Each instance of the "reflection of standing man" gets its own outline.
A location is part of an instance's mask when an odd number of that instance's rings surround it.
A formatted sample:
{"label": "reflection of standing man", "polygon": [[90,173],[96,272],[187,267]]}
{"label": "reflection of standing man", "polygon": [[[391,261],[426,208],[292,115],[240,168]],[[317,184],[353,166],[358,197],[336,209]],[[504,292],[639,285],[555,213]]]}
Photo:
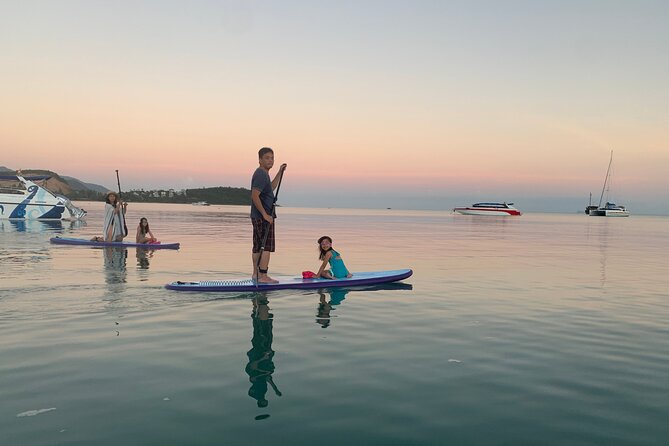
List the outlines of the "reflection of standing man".
{"label": "reflection of standing man", "polygon": [[258,407],[265,407],[269,404],[266,395],[268,389],[267,384],[271,385],[278,397],[282,395],[272,380],[272,374],[275,369],[273,361],[274,352],[272,349],[272,344],[273,336],[272,332],[273,326],[273,314],[269,313],[268,301],[265,296],[260,296],[253,299],[253,311],[251,315],[253,323],[253,327],[252,348],[247,353],[249,361],[245,369],[251,383],[252,384],[247,394],[256,400]]}

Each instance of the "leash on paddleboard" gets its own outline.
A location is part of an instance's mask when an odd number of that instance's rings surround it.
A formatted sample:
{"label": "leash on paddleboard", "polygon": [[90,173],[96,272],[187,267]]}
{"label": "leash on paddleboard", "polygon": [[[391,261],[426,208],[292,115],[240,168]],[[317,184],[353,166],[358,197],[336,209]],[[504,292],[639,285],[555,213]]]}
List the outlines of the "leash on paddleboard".
{"label": "leash on paddleboard", "polygon": [[[260,265],[261,260],[269,234],[271,224],[265,221],[264,222],[265,229],[260,249],[259,254],[255,270],[256,270],[255,284],[257,289],[258,284]],[[282,164],[280,168],[279,175],[280,175],[279,180],[274,197],[271,209],[270,215],[275,219],[275,211],[276,203],[278,198],[279,192],[286,166],[286,164]]]}
{"label": "leash on paddleboard", "polygon": [[118,205],[121,206],[120,213],[122,217],[124,230],[124,237],[127,237],[128,233],[128,229],[126,223],[125,217],[125,213],[123,207],[121,197],[121,188],[119,175],[119,171],[117,169],[116,172],[118,189],[119,201]]}

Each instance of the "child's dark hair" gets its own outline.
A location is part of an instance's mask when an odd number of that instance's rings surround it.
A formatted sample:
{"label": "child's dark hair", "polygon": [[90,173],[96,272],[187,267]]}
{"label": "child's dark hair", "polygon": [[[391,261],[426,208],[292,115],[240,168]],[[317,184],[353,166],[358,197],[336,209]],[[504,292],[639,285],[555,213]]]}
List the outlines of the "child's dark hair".
{"label": "child's dark hair", "polygon": [[264,155],[268,153],[274,153],[272,149],[268,147],[264,147],[259,150],[258,155],[259,159],[263,158]]}
{"label": "child's dark hair", "polygon": [[[140,230],[142,234],[147,234],[150,230],[148,221],[149,220],[144,217],[142,217],[139,222]],[[142,224],[142,223],[145,219],[147,223],[145,228]]]}
{"label": "child's dark hair", "polygon": [[329,250],[324,250],[321,246],[322,241],[327,239],[332,245],[332,238],[328,236],[323,236],[318,239],[319,253],[319,259],[322,260],[324,259],[328,251]]}

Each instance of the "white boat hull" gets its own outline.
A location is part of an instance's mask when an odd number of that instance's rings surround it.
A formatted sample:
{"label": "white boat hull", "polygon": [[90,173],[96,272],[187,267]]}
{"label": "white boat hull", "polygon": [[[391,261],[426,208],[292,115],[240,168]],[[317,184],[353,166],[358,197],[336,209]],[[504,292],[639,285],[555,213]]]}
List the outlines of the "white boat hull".
{"label": "white boat hull", "polygon": [[497,210],[485,210],[463,209],[454,209],[454,212],[464,215],[476,215],[499,216],[504,216],[519,215],[517,214],[513,214],[509,212]]}
{"label": "white boat hull", "polygon": [[19,204],[6,201],[0,201],[0,218],[7,219],[49,219],[58,220],[62,219],[65,208],[62,204],[53,205],[34,203]]}
{"label": "white boat hull", "polygon": [[590,216],[615,217],[629,217],[630,215],[629,211],[623,210],[613,210],[600,209],[596,210],[591,210],[589,213]]}
{"label": "white boat hull", "polygon": [[0,193],[0,219],[25,219],[32,220],[36,219],[53,220],[60,220],[64,218],[75,220],[83,218],[86,214],[86,212],[73,206],[66,198],[58,197],[46,189],[22,177],[16,177],[25,185],[25,190],[16,190],[11,193]]}

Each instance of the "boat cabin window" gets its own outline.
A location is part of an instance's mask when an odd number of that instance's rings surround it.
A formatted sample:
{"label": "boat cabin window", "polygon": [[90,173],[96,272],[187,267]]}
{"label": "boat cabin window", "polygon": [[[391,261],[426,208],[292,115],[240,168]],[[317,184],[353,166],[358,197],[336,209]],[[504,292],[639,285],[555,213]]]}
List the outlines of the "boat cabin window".
{"label": "boat cabin window", "polygon": [[4,179],[0,179],[0,193],[9,194],[24,194],[26,190],[25,185],[17,179],[15,180]]}

